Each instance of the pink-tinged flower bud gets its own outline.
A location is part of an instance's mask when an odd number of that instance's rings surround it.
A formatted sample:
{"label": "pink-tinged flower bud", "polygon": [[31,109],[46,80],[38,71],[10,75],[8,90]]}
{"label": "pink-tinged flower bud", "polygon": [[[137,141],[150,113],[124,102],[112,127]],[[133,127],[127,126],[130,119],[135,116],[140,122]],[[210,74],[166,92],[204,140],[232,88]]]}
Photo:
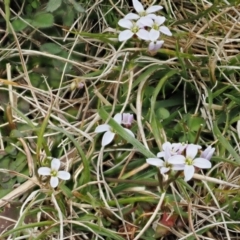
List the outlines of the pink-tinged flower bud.
{"label": "pink-tinged flower bud", "polygon": [[200,157],[202,158],[206,158],[204,159],[210,160],[211,159],[213,154],[215,150],[215,148],[213,148],[210,146],[209,146],[201,153]]}
{"label": "pink-tinged flower bud", "polygon": [[133,114],[127,113],[123,113],[122,116],[122,124],[127,127],[131,127],[132,124],[134,120],[134,118]]}

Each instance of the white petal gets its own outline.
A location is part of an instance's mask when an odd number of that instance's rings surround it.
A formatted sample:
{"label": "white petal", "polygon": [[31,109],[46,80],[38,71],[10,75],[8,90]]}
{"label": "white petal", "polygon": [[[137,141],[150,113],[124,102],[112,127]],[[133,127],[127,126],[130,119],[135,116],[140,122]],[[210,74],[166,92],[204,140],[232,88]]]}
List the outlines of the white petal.
{"label": "white petal", "polygon": [[165,157],[165,153],[166,152],[162,151],[158,153],[157,156],[159,158]]}
{"label": "white petal", "polygon": [[165,22],[166,18],[161,16],[156,16],[156,18],[154,19],[156,23],[160,26],[161,25]]}
{"label": "white petal", "polygon": [[71,176],[70,173],[69,173],[66,171],[59,171],[57,175],[57,177],[63,180],[69,180]]}
{"label": "white petal", "polygon": [[165,26],[161,26],[160,28],[160,32],[161,32],[166,35],[168,36],[172,36],[172,34],[169,29]]}
{"label": "white petal", "polygon": [[156,12],[164,8],[162,6],[154,5],[155,6],[151,6],[145,11],[149,14],[150,13]]}
{"label": "white petal", "polygon": [[159,17],[154,14],[147,14],[147,18],[148,17],[154,20],[157,18],[155,17]]}
{"label": "white petal", "polygon": [[61,164],[59,159],[55,158],[53,158],[51,162],[51,169],[54,170],[58,171],[59,167],[60,169],[60,164]]}
{"label": "white petal", "polygon": [[146,162],[151,165],[159,167],[161,167],[165,164],[164,163],[161,159],[155,158],[150,158],[146,159]]}
{"label": "white petal", "polygon": [[139,12],[143,12],[144,10],[144,8],[142,4],[137,0],[134,0],[132,1],[134,9],[139,13]]}
{"label": "white petal", "polygon": [[169,167],[161,167],[160,170],[161,174],[163,174],[167,173],[170,169]]}
{"label": "white petal", "polygon": [[124,128],[131,136],[135,138],[135,137],[134,133],[130,130],[126,128]]}
{"label": "white petal", "polygon": [[187,148],[188,144],[180,144],[178,149],[177,152],[179,154],[180,154]]}
{"label": "white petal", "polygon": [[144,29],[140,29],[136,34],[140,39],[145,40],[149,40],[149,32],[148,31]]}
{"label": "white petal", "polygon": [[153,23],[153,20],[147,16],[143,16],[145,17],[142,17],[138,20],[136,24],[138,24],[136,25],[142,27],[143,26],[148,27],[152,27]]}
{"label": "white petal", "polygon": [[115,133],[113,133],[109,131],[108,131],[104,133],[102,140],[102,146],[106,146],[107,145],[114,139]]}
{"label": "white petal", "polygon": [[172,169],[177,171],[182,170],[186,167],[185,166],[184,164],[174,164],[176,165],[172,165]]}
{"label": "white petal", "polygon": [[38,174],[41,175],[47,176],[51,175],[51,169],[48,167],[40,167],[38,170]]}
{"label": "white petal", "polygon": [[127,113],[123,113],[122,116],[122,124],[123,124],[130,127],[132,124],[134,120],[134,118],[133,114]]}
{"label": "white petal", "polygon": [[194,159],[197,154],[198,150],[198,149],[197,145],[193,144],[189,144],[186,149],[186,157],[189,158]]}
{"label": "white petal", "polygon": [[149,33],[149,39],[154,42],[155,41],[159,38],[160,34],[160,32],[154,29],[151,29]]}
{"label": "white petal", "polygon": [[164,43],[164,41],[162,40],[158,41],[157,41],[155,45],[155,51],[157,51],[161,48]]}
{"label": "white petal", "polygon": [[173,155],[175,156],[171,156],[168,160],[169,163],[172,164],[184,164],[185,162],[185,157],[181,155]]}
{"label": "white petal", "polygon": [[130,29],[133,25],[132,21],[131,21],[127,19],[120,19],[118,22],[118,23],[121,27]]}
{"label": "white petal", "polygon": [[125,41],[131,38],[134,34],[134,33],[129,30],[127,30],[120,32],[120,33],[118,38],[120,42]]}
{"label": "white petal", "polygon": [[212,165],[210,161],[206,159],[202,158],[196,158],[195,160],[194,158],[193,165],[199,168],[207,169],[212,167],[210,166]]}
{"label": "white petal", "polygon": [[[166,148],[164,152],[165,154],[164,158],[166,162],[167,160],[168,162],[168,160],[171,156],[170,148]],[[156,48],[156,45],[155,46]]]}
{"label": "white petal", "polygon": [[132,20],[136,20],[140,18],[141,17],[137,14],[133,13],[127,13],[129,14],[125,15],[124,19]]}
{"label": "white petal", "polygon": [[150,42],[148,48],[149,51],[152,52],[156,52],[155,48],[156,46],[154,42]]}
{"label": "white petal", "polygon": [[209,146],[201,153],[200,157],[202,158],[206,158],[204,159],[210,160],[211,159],[213,154],[215,150],[215,148],[213,148],[210,146]]}
{"label": "white petal", "polygon": [[162,144],[162,149],[165,150],[166,148],[170,148],[171,150],[172,147],[170,142],[166,142]]}
{"label": "white petal", "polygon": [[193,177],[194,173],[194,167],[191,165],[185,165],[184,172],[185,177],[184,180],[187,181],[188,181]]}
{"label": "white petal", "polygon": [[117,113],[114,117],[113,119],[119,124],[123,123],[122,122],[122,114],[121,113]]}
{"label": "white petal", "polygon": [[95,133],[99,133],[103,132],[110,131],[111,128],[110,127],[108,124],[104,124],[97,126],[95,130]]}
{"label": "white petal", "polygon": [[59,179],[56,177],[51,177],[50,182],[51,187],[53,188],[57,187],[59,183]]}

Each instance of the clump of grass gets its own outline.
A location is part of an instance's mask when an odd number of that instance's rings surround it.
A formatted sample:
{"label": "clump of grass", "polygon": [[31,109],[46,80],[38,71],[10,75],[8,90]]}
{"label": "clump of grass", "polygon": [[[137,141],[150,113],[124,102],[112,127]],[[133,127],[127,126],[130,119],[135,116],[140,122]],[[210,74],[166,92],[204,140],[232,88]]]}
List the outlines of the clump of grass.
{"label": "clump of grass", "polygon": [[[55,11],[42,16],[49,18],[45,25],[37,25],[38,15],[44,11],[45,4],[29,10],[29,2],[15,4],[13,0],[9,6],[11,13],[6,31],[2,33],[0,52],[0,96],[1,102],[0,147],[0,205],[3,210],[0,214],[1,238],[17,239],[144,239],[233,239],[238,237],[239,231],[239,128],[239,31],[239,5],[237,1],[210,2],[195,1],[160,1],[164,9],[161,13],[167,20],[166,24],[173,33],[172,37],[164,37],[165,44],[154,56],[148,53],[146,46],[134,39],[124,43],[118,43],[118,20],[132,9],[126,1],[79,1],[86,13],[74,11],[75,18],[70,17],[67,1]],[[190,182],[184,182],[181,171],[174,182],[167,184],[168,188],[161,189],[162,180],[157,170],[146,163],[146,158],[153,157],[162,150],[162,144],[167,141],[197,143],[205,147],[211,145],[216,148],[211,169],[198,172]],[[37,169],[42,166],[49,166],[52,157],[61,159],[61,169],[71,172],[71,180],[62,182],[54,191],[49,184],[49,179],[38,176]],[[136,139],[125,133],[111,118],[118,112],[133,113],[135,120],[131,127]],[[117,132],[113,142],[106,147],[101,146],[101,135],[95,133],[96,126],[106,122]],[[1,10],[1,17],[5,19],[5,13]],[[52,24],[50,15],[54,17]]]}

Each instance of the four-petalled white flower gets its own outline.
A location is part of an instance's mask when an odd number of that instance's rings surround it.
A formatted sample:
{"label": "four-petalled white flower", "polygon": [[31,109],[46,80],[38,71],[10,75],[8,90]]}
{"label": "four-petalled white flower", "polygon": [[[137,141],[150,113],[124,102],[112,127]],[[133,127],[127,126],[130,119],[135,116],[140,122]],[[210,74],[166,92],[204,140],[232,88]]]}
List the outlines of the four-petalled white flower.
{"label": "four-petalled white flower", "polygon": [[[105,132],[102,139],[102,146],[105,146],[112,142],[113,138],[114,140],[115,134],[116,134],[114,130],[110,125],[106,124],[102,124],[102,125],[97,126],[95,130],[96,133],[100,133]],[[122,114],[119,113],[115,115],[113,119],[119,124],[122,124]],[[134,136],[133,132],[126,128],[124,128],[125,130],[126,131],[134,137]]]}
{"label": "four-petalled white flower", "polygon": [[151,6],[144,10],[144,7],[141,2],[137,0],[133,0],[133,6],[134,8],[138,14],[132,13],[127,14],[124,18],[127,19],[132,20],[136,20],[146,16],[150,18],[154,18],[156,16],[153,13],[158,11],[162,9],[163,9],[163,7],[158,5]]}
{"label": "four-petalled white flower", "polygon": [[[182,170],[183,166],[183,165],[176,164],[174,165],[169,163],[169,158],[171,157],[170,148],[165,148],[165,150],[161,152],[160,151],[157,155],[158,158],[150,158],[146,159],[147,163],[154,166],[159,167],[160,169],[161,174],[164,174],[168,172],[172,169],[173,170]],[[164,161],[161,159],[162,157],[164,160]]]}
{"label": "four-petalled white flower", "polygon": [[143,28],[144,27],[139,19],[137,22],[136,22],[126,19],[120,19],[118,23],[121,27],[126,28],[128,29],[121,32],[120,31],[119,38],[118,36],[119,41],[125,41],[129,39],[135,35],[139,37],[137,38],[144,40],[148,40],[148,31]]}
{"label": "four-petalled white flower", "polygon": [[193,176],[195,171],[195,167],[203,169],[206,169],[211,168],[211,163],[208,159],[201,157],[195,158],[198,152],[199,148],[199,146],[194,144],[188,144],[186,148],[186,156],[181,155],[177,155],[171,156],[168,160],[169,163],[174,165],[175,164],[183,164],[182,170],[184,171],[185,181],[189,181]]}
{"label": "four-petalled white flower", "polygon": [[69,180],[71,176],[67,171],[59,171],[60,165],[60,160],[55,158],[53,158],[51,162],[51,168],[47,167],[40,167],[38,170],[38,174],[40,175],[47,176],[51,176],[50,180],[50,184],[52,188],[53,188],[57,187],[59,183],[59,179],[65,180]]}
{"label": "four-petalled white flower", "polygon": [[140,40],[144,40],[150,43],[148,47],[149,51],[154,53],[158,51],[163,45],[164,41],[159,39],[161,33],[166,34],[164,35],[172,36],[171,32],[166,26],[162,26],[166,19],[166,18],[162,16],[158,16],[154,13],[162,9],[164,7],[157,5],[151,6],[144,10],[144,7],[141,2],[137,0],[133,0],[133,4],[134,8],[137,13],[130,13],[126,15],[123,19],[119,20],[118,25],[127,29],[120,32],[118,38],[119,42],[126,41],[136,35]]}

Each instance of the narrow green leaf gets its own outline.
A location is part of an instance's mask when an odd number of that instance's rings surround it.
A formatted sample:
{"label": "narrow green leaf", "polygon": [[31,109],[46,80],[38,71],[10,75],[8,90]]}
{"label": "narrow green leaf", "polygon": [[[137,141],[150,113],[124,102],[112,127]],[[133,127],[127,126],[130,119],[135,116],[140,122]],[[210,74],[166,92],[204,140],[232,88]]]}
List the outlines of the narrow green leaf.
{"label": "narrow green leaf", "polygon": [[48,128],[55,130],[64,134],[70,139],[76,148],[78,152],[81,157],[83,164],[84,168],[83,175],[83,180],[84,178],[83,184],[88,183],[90,180],[90,172],[89,163],[84,153],[79,144],[74,138],[73,136],[63,129],[55,126],[49,126]]}
{"label": "narrow green leaf", "polygon": [[[114,120],[111,117],[110,120],[108,122],[109,125],[123,138],[134,146],[136,150],[137,150],[143,154],[145,156],[149,158],[152,157],[156,157],[152,152],[145,148],[145,146],[138,141],[138,140],[131,136],[128,132],[124,130],[125,129]],[[104,121],[107,121],[109,117],[109,114],[104,110],[106,109],[102,108],[99,110],[99,114]]]}
{"label": "narrow green leaf", "polygon": [[144,72],[142,73],[141,74],[134,82],[133,85],[132,89],[133,88],[139,85],[139,83],[146,79],[148,79],[152,74],[158,70],[159,70],[159,65],[154,65],[150,67]]}
{"label": "narrow green leaf", "polygon": [[106,228],[100,226],[99,224],[97,225],[93,223],[88,222],[84,222],[84,224],[88,226],[93,232],[103,236],[109,237],[106,239],[110,238],[108,239],[117,240],[123,240],[125,239],[120,236],[115,232],[111,231]]}
{"label": "narrow green leaf", "polygon": [[240,163],[240,158],[239,156],[234,149],[226,139],[225,139],[217,126],[216,122],[214,122],[213,127],[213,131],[218,140],[222,145],[222,146],[226,148],[230,154],[234,157],[236,162]]}
{"label": "narrow green leaf", "polygon": [[47,145],[44,138],[44,134],[48,123],[49,117],[50,119],[51,108],[50,108],[48,113],[43,122],[39,131],[38,132],[37,146],[36,153],[38,161],[40,158],[40,152],[42,148],[43,146],[48,156],[50,156],[50,153]]}
{"label": "narrow green leaf", "polygon": [[165,83],[168,79],[169,78],[174,75],[178,73],[178,70],[171,70],[173,71],[169,71],[163,78],[161,78],[156,87],[153,93],[153,95],[151,99],[151,113],[150,120],[151,122],[152,115],[154,112],[156,100],[159,93]]}

